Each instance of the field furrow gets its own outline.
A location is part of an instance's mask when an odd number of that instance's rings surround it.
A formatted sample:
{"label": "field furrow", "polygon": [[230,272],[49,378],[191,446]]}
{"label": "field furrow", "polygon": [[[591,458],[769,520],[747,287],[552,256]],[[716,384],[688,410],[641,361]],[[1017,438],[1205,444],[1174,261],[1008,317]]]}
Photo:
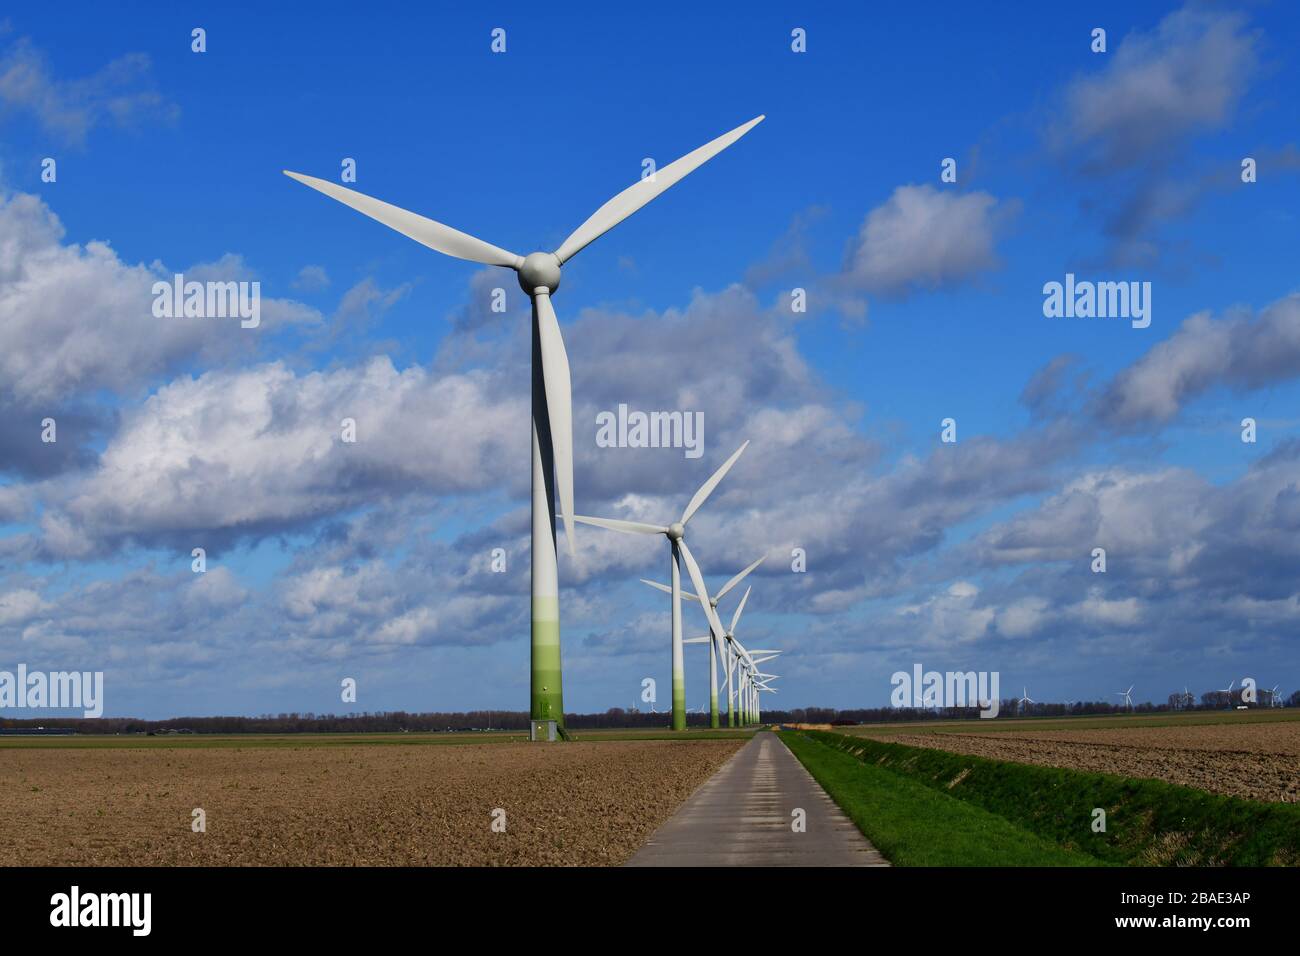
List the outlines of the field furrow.
{"label": "field furrow", "polygon": [[[689,794],[743,744],[737,740],[615,741],[538,745],[504,743],[439,746],[312,745],[78,749],[35,747],[0,750],[0,851],[9,865],[612,865],[624,863]],[[205,811],[206,833],[192,831],[193,810]],[[504,832],[493,831],[494,809],[504,814]]]}

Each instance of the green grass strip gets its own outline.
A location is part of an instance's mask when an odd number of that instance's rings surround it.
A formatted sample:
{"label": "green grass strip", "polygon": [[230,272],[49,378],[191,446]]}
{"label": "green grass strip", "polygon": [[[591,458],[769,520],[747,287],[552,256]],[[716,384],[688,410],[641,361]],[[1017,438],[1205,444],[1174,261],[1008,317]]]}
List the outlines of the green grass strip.
{"label": "green grass strip", "polygon": [[[824,747],[987,811],[1068,851],[1081,851],[1109,864],[1157,866],[1225,866],[1300,865],[1300,805],[1252,801],[1155,780],[995,760],[936,749],[907,746],[812,730],[806,737]],[[1093,832],[1096,807],[1105,811],[1106,832]]]}
{"label": "green grass strip", "polygon": [[1015,825],[1000,816],[937,791],[917,781],[861,761],[851,755],[795,732],[780,732],[781,739],[865,835],[896,866],[1097,866],[1098,860],[1086,854],[1061,848]]}

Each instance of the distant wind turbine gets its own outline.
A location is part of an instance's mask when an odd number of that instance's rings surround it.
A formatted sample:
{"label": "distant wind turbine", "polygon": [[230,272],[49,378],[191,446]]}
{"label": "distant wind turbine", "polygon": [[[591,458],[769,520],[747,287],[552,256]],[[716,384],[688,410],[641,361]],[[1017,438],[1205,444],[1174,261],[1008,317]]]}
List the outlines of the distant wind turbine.
{"label": "distant wind turbine", "polygon": [[1227,688],[1218,690],[1219,693],[1224,693],[1227,697],[1227,703],[1230,708],[1233,702],[1233,691],[1235,683],[1235,678],[1230,681],[1230,683]]}

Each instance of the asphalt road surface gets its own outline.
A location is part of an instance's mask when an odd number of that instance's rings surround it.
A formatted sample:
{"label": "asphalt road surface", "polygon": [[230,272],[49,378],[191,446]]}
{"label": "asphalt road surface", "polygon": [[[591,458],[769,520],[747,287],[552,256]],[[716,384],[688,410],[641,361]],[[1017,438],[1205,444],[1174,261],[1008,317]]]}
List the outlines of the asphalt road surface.
{"label": "asphalt road surface", "polygon": [[629,861],[628,866],[886,866],[890,865],[824,791],[773,732],[759,732],[698,789]]}

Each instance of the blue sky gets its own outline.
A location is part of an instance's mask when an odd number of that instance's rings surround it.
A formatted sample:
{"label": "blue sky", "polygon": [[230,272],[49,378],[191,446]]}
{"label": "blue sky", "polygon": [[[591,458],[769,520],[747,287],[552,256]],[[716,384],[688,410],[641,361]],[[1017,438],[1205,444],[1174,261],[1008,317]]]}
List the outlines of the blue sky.
{"label": "blue sky", "polygon": [[[539,14],[526,4],[480,12],[324,4],[310,17],[248,3],[221,10],[74,4],[70,13],[14,9],[0,29],[0,387],[6,467],[0,492],[0,667],[106,670],[107,714],[340,712],[339,679],[358,678],[358,710],[524,708],[527,676],[527,309],[512,275],[440,256],[282,177],[281,168],[337,180],[343,157],[357,160],[356,188],[520,252],[554,246],[653,158],[660,166],[761,112],[760,127],[566,264],[556,303],[573,366],[578,511],[640,519],[676,510],[742,439],[754,444],[692,526],[692,546],[715,583],[765,553],[740,634],[754,645],[783,647],[780,705],[883,705],[891,672],[913,666],[995,670],[1039,699],[1098,697],[1136,681],[1138,700],[1252,675],[1267,686],[1296,680],[1300,509],[1300,305],[1296,286],[1298,18],[1287,5],[1091,4],[1087,10],[993,11],[956,4],[904,13],[761,4]],[[666,576],[664,548],[584,528],[577,560],[560,562],[567,708],[585,711],[632,703],[645,676],[668,683],[667,607],[636,579]],[[150,282],[176,272],[262,282],[264,324],[153,318]],[[618,405],[705,413],[705,454],[595,447],[595,414]],[[1065,276],[1152,283],[1152,323],[1043,317],[1043,285]],[[704,654],[688,652],[688,703],[706,699]],[[358,418],[362,440],[342,449],[330,438],[342,414]],[[809,290],[809,313],[790,314],[793,287]],[[485,307],[494,286],[508,290],[505,316]],[[939,443],[940,420],[958,420],[957,444]],[[39,421],[58,420],[59,442],[39,442]],[[510,555],[505,575],[486,568],[494,546]],[[190,572],[190,550],[208,549],[208,573]],[[1087,567],[1095,546],[1109,552],[1105,576]],[[1258,182],[1241,183],[1241,158],[1257,159]],[[808,573],[790,571],[791,548],[807,550]],[[1245,416],[1260,423],[1256,444],[1239,440]],[[943,158],[957,159],[957,183],[939,181]],[[1107,52],[1090,52],[1092,28],[1107,29]],[[194,26],[207,29],[207,53],[189,49]],[[506,53],[489,51],[494,27],[506,29]],[[790,50],[793,28],[807,30],[807,53]],[[41,182],[43,158],[57,160],[57,182]]]}

